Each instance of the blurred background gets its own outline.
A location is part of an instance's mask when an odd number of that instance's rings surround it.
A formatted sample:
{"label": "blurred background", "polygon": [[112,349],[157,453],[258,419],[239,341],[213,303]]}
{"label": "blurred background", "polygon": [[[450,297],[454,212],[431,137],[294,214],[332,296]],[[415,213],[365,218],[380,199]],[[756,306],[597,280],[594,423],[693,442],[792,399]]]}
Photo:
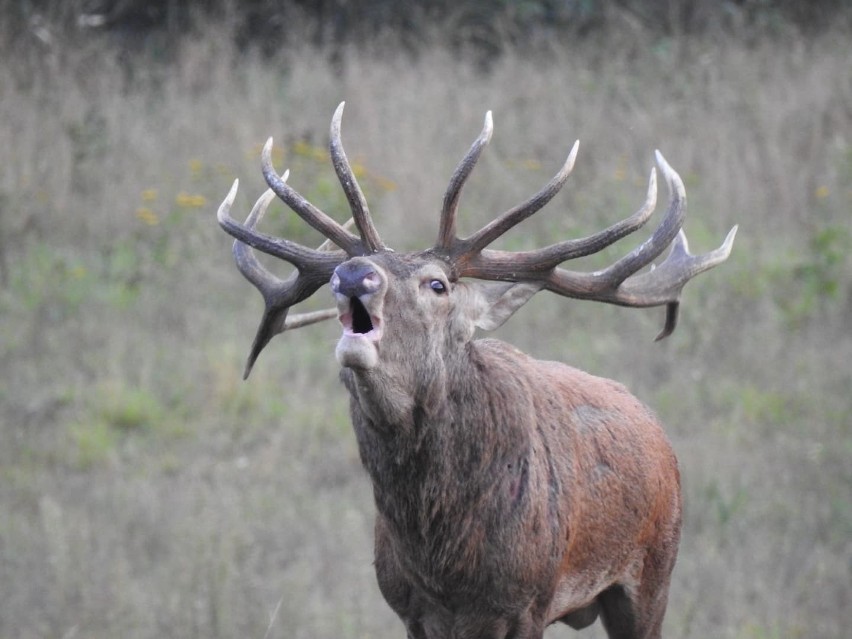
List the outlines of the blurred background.
{"label": "blurred background", "polygon": [[[503,248],[525,248],[586,234],[631,214],[642,202],[656,147],[684,177],[690,202],[686,230],[694,253],[713,249],[735,223],[741,228],[730,261],[686,286],[678,331],[656,344],[663,311],[627,309],[540,295],[497,333],[537,357],[560,360],[625,383],[662,418],[682,464],[686,519],[665,628],[667,637],[759,639],[848,637],[852,613],[852,7],[846,0],[594,0],[286,1],[0,0],[0,637],[73,637],[402,637],[405,631],[379,595],[372,567],[372,494],[360,465],[332,350],[340,329],[332,321],[275,338],[245,383],[240,377],[263,303],[232,265],[229,239],[217,226],[214,212],[237,176],[241,185],[234,212],[244,216],[265,187],[258,167],[261,144],[272,134],[276,168],[291,170],[290,184],[342,222],[349,214],[326,153],[332,110],[345,98],[344,141],[384,238],[397,249],[425,248],[433,243],[443,191],[453,168],[480,130],[486,109],[494,112],[495,134],[461,200],[460,230],[469,232],[532,194],[556,172],[576,137],[582,140],[578,163],[564,191],[543,211],[501,240]],[[264,230],[306,243],[321,241],[279,203],[264,222]],[[646,231],[575,267],[588,270],[612,261],[647,237]],[[324,288],[305,306],[319,309],[331,300]],[[553,626],[547,637],[575,636],[569,628]],[[579,636],[604,638],[599,624]]]}

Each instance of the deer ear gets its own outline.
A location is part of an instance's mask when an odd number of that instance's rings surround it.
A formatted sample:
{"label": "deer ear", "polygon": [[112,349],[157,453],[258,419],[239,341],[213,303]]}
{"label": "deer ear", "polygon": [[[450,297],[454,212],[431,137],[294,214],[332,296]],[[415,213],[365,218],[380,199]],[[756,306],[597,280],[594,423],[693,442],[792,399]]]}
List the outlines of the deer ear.
{"label": "deer ear", "polygon": [[542,288],[543,284],[539,282],[527,282],[513,283],[476,281],[465,283],[471,297],[467,309],[467,313],[470,320],[475,327],[488,331],[498,328],[534,295]]}

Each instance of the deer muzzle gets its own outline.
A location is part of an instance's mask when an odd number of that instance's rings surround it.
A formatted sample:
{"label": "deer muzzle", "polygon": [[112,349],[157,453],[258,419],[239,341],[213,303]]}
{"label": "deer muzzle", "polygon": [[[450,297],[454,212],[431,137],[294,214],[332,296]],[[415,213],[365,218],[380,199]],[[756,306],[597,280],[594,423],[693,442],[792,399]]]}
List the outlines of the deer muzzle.
{"label": "deer muzzle", "polygon": [[383,326],[382,313],[385,292],[387,288],[387,276],[374,264],[365,258],[354,258],[337,266],[329,282],[338,307],[338,317],[344,330],[336,349],[336,356],[341,366],[353,368],[374,368],[378,363],[378,348]]}

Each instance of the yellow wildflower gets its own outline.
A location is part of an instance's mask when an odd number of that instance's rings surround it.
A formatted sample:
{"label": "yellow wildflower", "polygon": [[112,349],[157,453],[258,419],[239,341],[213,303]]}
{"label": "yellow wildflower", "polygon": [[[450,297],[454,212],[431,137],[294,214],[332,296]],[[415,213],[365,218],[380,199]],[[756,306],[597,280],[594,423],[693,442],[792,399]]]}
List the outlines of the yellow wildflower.
{"label": "yellow wildflower", "polygon": [[190,194],[182,191],[177,194],[175,200],[177,205],[182,208],[201,208],[205,206],[207,202],[206,198],[202,195],[198,194]]}
{"label": "yellow wildflower", "polygon": [[815,190],[814,196],[819,200],[822,200],[829,196],[830,192],[828,186],[824,185],[819,185]]}
{"label": "yellow wildflower", "polygon": [[159,224],[159,218],[157,214],[151,209],[147,207],[143,206],[138,208],[135,212],[136,217],[147,225],[152,226]]}
{"label": "yellow wildflower", "polygon": [[152,188],[142,191],[141,197],[143,202],[152,202],[156,200],[158,196],[158,191]]}
{"label": "yellow wildflower", "polygon": [[375,182],[379,188],[387,192],[391,192],[397,190],[397,184],[392,180],[388,178],[381,176],[375,176],[374,179]]}

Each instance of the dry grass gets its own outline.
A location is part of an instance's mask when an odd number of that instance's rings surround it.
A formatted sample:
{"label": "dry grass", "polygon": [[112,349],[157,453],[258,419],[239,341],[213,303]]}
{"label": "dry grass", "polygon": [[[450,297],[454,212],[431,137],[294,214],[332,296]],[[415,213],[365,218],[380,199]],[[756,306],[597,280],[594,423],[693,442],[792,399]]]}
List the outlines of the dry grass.
{"label": "dry grass", "polygon": [[[346,98],[344,134],[348,152],[366,170],[365,184],[383,235],[397,248],[424,246],[433,239],[436,212],[451,168],[478,132],[486,108],[495,111],[495,138],[464,197],[462,227],[468,229],[523,199],[551,177],[576,137],[583,139],[580,159],[564,195],[505,241],[510,245],[531,245],[591,230],[632,211],[641,202],[654,148],[659,147],[685,178],[691,203],[687,230],[696,251],[712,249],[734,223],[742,224],[732,261],[686,288],[681,328],[668,342],[651,344],[661,314],[541,297],[502,330],[502,336],[538,356],[559,359],[628,383],[666,422],[683,466],[687,519],[667,620],[667,636],[754,639],[847,636],[852,564],[852,431],[852,287],[850,213],[852,206],[852,39],[846,34],[746,47],[734,41],[645,41],[641,34],[620,34],[606,45],[569,44],[533,58],[510,52],[484,72],[436,48],[413,59],[387,51],[352,51],[338,71],[312,51],[289,51],[273,62],[236,54],[216,31],[190,41],[167,66],[144,60],[122,67],[114,50],[92,45],[0,63],[0,287],[0,436],[0,636],[398,637],[404,632],[375,588],[371,562],[371,495],[359,465],[332,354],[337,329],[329,324],[277,339],[246,384],[238,379],[259,311],[259,300],[230,264],[228,239],[215,226],[213,212],[235,176],[241,179],[240,205],[246,208],[261,190],[258,147],[272,133],[281,149],[277,166],[293,168],[291,183],[341,219],[347,214],[323,151],[330,114]],[[281,208],[268,227],[313,241]],[[552,628],[547,636],[571,636],[567,628]],[[603,637],[600,627],[582,636]]]}

